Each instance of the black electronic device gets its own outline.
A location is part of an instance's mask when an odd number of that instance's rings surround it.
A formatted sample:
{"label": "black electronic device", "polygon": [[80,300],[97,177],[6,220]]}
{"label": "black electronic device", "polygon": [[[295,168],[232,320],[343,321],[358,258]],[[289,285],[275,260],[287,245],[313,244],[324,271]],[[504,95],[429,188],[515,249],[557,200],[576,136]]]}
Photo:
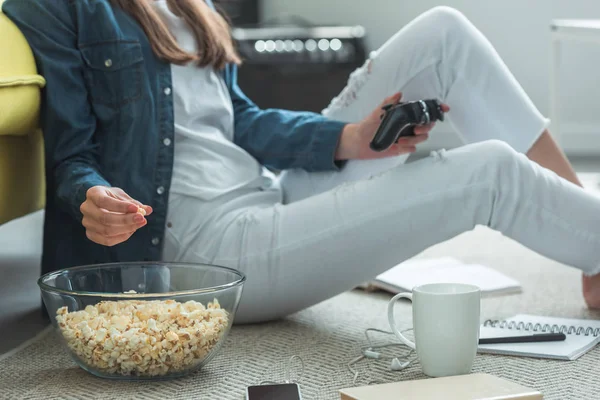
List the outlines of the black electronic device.
{"label": "black electronic device", "polygon": [[214,4],[218,10],[225,14],[233,26],[238,26],[255,25],[259,23],[260,13],[260,0],[213,0]]}
{"label": "black electronic device", "polygon": [[338,95],[347,84],[350,74],[364,63],[366,58],[365,29],[361,26],[269,25],[231,29],[243,62],[238,72],[238,83],[245,94],[261,108],[276,108],[320,112]]}
{"label": "black electronic device", "polygon": [[380,152],[387,149],[401,137],[414,135],[414,127],[418,125],[424,125],[438,121],[444,121],[444,114],[440,101],[435,100],[421,100],[387,105],[383,107],[384,112],[381,118],[382,120],[370,144],[372,150]]}
{"label": "black electronic device", "polygon": [[294,383],[285,383],[283,384],[270,384],[251,386],[247,387],[246,400],[302,400],[300,390],[298,385]]}

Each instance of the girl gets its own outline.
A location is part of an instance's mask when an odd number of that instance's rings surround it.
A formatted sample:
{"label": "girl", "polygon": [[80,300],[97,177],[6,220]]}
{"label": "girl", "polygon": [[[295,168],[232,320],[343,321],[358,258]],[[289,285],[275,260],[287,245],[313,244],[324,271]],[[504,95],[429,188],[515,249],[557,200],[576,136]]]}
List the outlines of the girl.
{"label": "girl", "polygon": [[[43,271],[85,264],[121,261],[159,260],[212,263],[238,268],[248,276],[236,319],[237,323],[264,321],[284,316],[343,292],[432,246],[483,224],[544,255],[584,271],[584,294],[589,306],[600,306],[600,285],[592,275],[600,272],[600,201],[581,189],[572,168],[547,131],[548,122],[534,106],[485,37],[460,13],[447,7],[434,8],[412,21],[375,52],[322,114],[258,108],[236,85],[236,68],[240,63],[225,20],[215,12],[209,0],[6,0],[3,9],[27,37],[47,85],[43,93],[42,125],[45,133],[47,182]],[[384,104],[428,98],[441,99],[449,119],[466,145],[409,164],[404,161],[426,139],[432,126],[423,126],[381,154],[369,149]],[[268,169],[285,171],[276,178]]]}

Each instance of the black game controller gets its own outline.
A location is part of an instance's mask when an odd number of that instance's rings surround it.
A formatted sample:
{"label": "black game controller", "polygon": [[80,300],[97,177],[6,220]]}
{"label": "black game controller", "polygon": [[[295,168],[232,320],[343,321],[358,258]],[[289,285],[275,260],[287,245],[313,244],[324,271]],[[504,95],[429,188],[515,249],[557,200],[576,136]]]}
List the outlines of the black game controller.
{"label": "black game controller", "polygon": [[370,144],[370,148],[375,151],[380,152],[387,149],[401,137],[406,136],[414,136],[414,127],[444,120],[444,115],[440,102],[436,100],[420,100],[416,101],[394,104],[390,104],[383,107],[384,113],[381,117],[382,121]]}

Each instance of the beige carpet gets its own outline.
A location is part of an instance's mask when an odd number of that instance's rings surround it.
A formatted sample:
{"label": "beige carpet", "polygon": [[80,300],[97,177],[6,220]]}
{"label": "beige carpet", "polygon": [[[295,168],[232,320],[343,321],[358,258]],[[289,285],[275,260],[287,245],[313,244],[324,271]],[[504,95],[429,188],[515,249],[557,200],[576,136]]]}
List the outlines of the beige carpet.
{"label": "beige carpet", "polygon": [[[144,383],[113,382],[93,377],[78,368],[61,349],[53,332],[43,335],[19,350],[0,359],[0,399],[183,399],[244,399],[244,387],[265,380],[284,380],[284,366],[291,355],[301,355],[307,368],[300,382],[305,400],[339,399],[338,389],[352,385],[353,376],[347,368],[348,362],[359,354],[360,347],[365,345],[364,329],[370,327],[386,329],[386,306],[389,295],[351,292],[339,296],[280,322],[255,326],[235,327],[221,353],[203,370],[186,378],[166,382]],[[521,281],[524,286],[524,294],[483,299],[482,318],[502,317],[517,313],[530,313],[554,316],[585,318],[600,318],[600,314],[590,313],[584,306],[581,296],[579,271],[556,264],[533,253],[494,232],[479,229],[430,249],[419,257],[455,256],[467,262],[479,262],[496,268]],[[600,399],[600,349],[595,349],[578,360],[572,362],[486,355],[478,355],[474,369],[513,380],[542,391],[547,399]],[[401,373],[387,371],[388,362],[361,362],[355,366],[359,374],[356,385],[363,385],[372,380],[391,381],[424,378],[417,363]],[[410,307],[400,304],[396,308],[405,313],[406,326],[410,326]]]}

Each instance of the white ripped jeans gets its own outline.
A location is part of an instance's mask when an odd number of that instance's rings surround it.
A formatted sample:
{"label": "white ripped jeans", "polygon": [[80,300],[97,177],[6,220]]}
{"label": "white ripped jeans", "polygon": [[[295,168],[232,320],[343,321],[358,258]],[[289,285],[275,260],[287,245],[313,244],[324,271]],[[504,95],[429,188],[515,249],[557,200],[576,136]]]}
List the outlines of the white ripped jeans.
{"label": "white ripped jeans", "polygon": [[600,200],[531,161],[524,155],[549,123],[537,110],[487,40],[463,15],[447,7],[438,7],[422,15],[401,30],[379,49],[351,78],[348,85],[323,113],[327,116],[351,122],[361,120],[385,98],[400,90],[404,100],[438,98],[452,107],[447,117],[466,144],[454,150],[434,152],[431,157],[408,163],[401,157],[372,161],[351,161],[341,172],[309,173],[301,170],[286,171],[279,177],[280,190],[246,194],[239,200],[240,208],[197,229],[189,219],[194,212],[195,199],[179,198],[172,229],[168,229],[165,252],[167,258],[190,262],[209,262],[239,269],[248,275],[235,323],[259,322],[282,317],[346,291],[430,247],[480,225],[499,231],[538,253],[590,273],[598,272],[600,257]]}

